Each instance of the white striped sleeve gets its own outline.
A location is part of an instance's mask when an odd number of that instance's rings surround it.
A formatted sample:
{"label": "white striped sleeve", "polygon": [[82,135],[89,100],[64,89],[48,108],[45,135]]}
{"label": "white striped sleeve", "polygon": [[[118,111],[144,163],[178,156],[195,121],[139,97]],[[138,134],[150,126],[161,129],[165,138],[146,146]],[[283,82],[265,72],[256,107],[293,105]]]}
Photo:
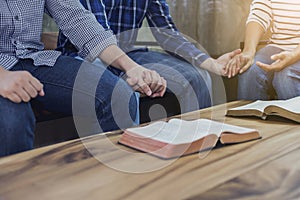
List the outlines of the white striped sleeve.
{"label": "white striped sleeve", "polygon": [[272,9],[271,0],[253,0],[253,1],[250,8],[250,12],[247,20],[247,24],[250,22],[256,22],[260,24],[264,29],[266,31],[270,25],[270,24],[272,20]]}

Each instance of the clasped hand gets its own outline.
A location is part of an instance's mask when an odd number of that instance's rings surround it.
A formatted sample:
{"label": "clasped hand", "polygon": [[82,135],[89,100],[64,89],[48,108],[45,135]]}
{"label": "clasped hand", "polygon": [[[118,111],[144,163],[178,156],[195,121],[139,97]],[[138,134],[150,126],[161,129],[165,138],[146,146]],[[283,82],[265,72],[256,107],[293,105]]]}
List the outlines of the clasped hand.
{"label": "clasped hand", "polygon": [[151,97],[162,97],[164,94],[166,90],[167,86],[166,80],[162,77],[155,71],[151,70],[149,70],[139,65],[137,65],[137,66],[126,72],[126,80],[127,82],[134,90]]}
{"label": "clasped hand", "polygon": [[[298,60],[297,56],[295,52],[284,51],[280,53],[272,55],[271,58],[274,62],[270,64],[263,63],[259,61],[256,62],[256,65],[263,69],[264,71],[269,72],[274,71],[278,72],[291,65],[298,61]],[[240,54],[231,59],[226,66],[225,70],[225,74],[230,78],[236,76],[237,74],[241,74],[245,72],[254,62],[254,55],[249,54],[244,52]]]}

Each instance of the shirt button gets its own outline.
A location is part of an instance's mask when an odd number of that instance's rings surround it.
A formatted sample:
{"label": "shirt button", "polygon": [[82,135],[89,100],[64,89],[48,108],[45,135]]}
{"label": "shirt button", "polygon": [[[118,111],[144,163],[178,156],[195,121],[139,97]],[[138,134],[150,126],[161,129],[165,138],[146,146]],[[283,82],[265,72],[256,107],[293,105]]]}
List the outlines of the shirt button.
{"label": "shirt button", "polygon": [[19,20],[19,16],[17,15],[15,16],[14,17],[15,20]]}

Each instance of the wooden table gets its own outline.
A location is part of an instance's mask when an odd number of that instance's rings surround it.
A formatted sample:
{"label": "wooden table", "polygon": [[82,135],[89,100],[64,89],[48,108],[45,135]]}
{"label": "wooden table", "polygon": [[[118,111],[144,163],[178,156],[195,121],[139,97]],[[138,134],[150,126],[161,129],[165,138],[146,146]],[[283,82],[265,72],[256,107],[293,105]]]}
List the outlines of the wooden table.
{"label": "wooden table", "polygon": [[[74,200],[91,199],[208,199],[300,199],[300,125],[289,121],[276,119],[263,121],[257,118],[230,118],[224,117],[225,109],[241,105],[245,102],[234,102],[225,105],[221,105],[207,109],[183,115],[181,119],[195,119],[201,117],[210,118],[232,124],[259,129],[263,139],[236,145],[224,146],[205,153],[186,156],[176,160],[164,160],[132,150],[117,144],[119,136],[118,132],[108,134],[108,140],[102,136],[94,136],[51,146],[0,159],[0,200],[23,199],[44,199],[70,199]],[[102,144],[102,140],[111,141],[111,145]],[[96,157],[92,156],[90,152],[85,149],[86,145]],[[101,155],[102,164],[97,156]],[[141,173],[130,173],[135,171]]]}

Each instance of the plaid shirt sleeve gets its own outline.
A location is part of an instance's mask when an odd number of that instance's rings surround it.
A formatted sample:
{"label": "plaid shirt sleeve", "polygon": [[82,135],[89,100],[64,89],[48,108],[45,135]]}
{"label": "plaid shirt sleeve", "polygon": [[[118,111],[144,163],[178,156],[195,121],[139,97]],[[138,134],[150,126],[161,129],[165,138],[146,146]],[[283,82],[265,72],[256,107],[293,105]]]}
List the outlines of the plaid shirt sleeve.
{"label": "plaid shirt sleeve", "polygon": [[112,32],[103,28],[97,21],[95,17],[91,12],[87,10],[77,1],[70,1],[46,0],[46,8],[48,12],[54,19],[58,25],[60,29],[70,40],[79,50],[79,55],[92,61],[105,49],[109,46],[117,44],[116,39]]}
{"label": "plaid shirt sleeve", "polygon": [[103,0],[80,0],[81,4],[87,9],[91,11],[96,18],[99,24],[100,23],[102,25],[105,30],[110,30],[110,25],[109,27],[107,16],[105,10],[105,3],[104,5]]}
{"label": "plaid shirt sleeve", "polygon": [[188,61],[195,66],[199,67],[209,56],[201,51],[184,37],[177,29],[170,15],[168,6],[165,0],[152,0],[147,13],[147,19],[152,31],[154,36],[161,46],[161,47],[167,51],[174,53]]}

